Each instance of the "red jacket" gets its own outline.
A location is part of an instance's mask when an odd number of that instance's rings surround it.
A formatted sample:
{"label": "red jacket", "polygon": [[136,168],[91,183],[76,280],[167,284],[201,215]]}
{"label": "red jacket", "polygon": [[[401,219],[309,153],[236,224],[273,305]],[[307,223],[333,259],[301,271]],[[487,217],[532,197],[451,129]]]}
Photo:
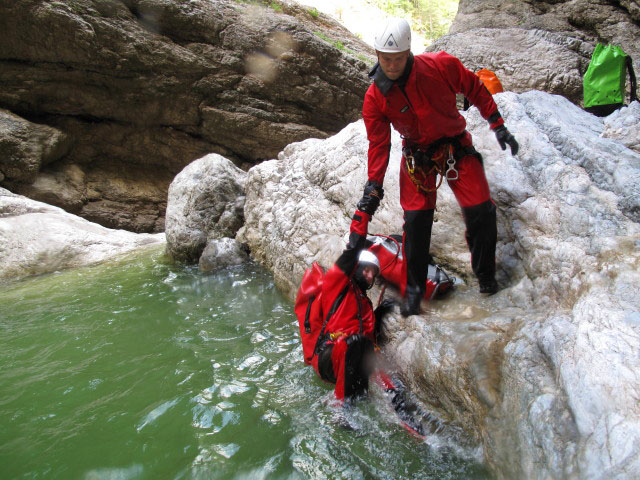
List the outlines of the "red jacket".
{"label": "red jacket", "polygon": [[[390,124],[403,136],[413,144],[426,146],[443,137],[451,137],[464,133],[466,126],[466,121],[458,111],[456,103],[456,94],[463,94],[474,105],[478,108],[483,118],[487,119],[499,111],[491,95],[474,73],[466,69],[458,59],[444,52],[419,54],[413,57],[413,65],[403,90],[395,82],[384,96],[375,82],[370,86],[365,96],[363,108],[363,115],[369,140],[368,163],[368,179],[382,184],[388,164],[391,141]],[[504,121],[500,118],[491,124],[491,128],[501,125]]]}
{"label": "red jacket", "polygon": [[[330,310],[333,303],[342,290],[349,285],[346,295],[326,326],[325,332],[336,334],[343,333],[347,335],[362,333],[373,342],[374,334],[375,318],[371,302],[364,291],[356,285],[352,278],[358,263],[358,256],[365,244],[368,222],[370,218],[368,214],[356,211],[351,228],[351,236],[349,244],[333,266],[326,273],[322,288],[322,311],[326,314]],[[359,316],[362,320],[362,332],[360,332],[360,321]]]}

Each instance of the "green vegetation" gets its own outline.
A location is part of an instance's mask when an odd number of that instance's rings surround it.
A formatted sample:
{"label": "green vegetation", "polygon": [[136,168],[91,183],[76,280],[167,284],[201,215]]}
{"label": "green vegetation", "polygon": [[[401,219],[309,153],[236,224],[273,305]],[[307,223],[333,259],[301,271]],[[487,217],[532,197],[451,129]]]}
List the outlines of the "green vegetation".
{"label": "green vegetation", "polygon": [[318,31],[314,32],[315,35],[323,40],[328,43],[333,44],[333,43],[330,38],[326,35],[320,32],[316,32]]}
{"label": "green vegetation", "polygon": [[308,11],[310,15],[314,18],[318,18],[320,13],[317,9],[318,8],[313,7],[308,10]]}
{"label": "green vegetation", "polygon": [[432,41],[448,33],[450,27],[457,12],[459,0],[375,0],[374,3],[377,7],[391,15],[408,19],[412,25],[412,30],[426,37],[428,41]]}
{"label": "green vegetation", "polygon": [[232,0],[237,3],[248,5],[263,6],[268,7],[272,9],[277,12],[281,13],[284,11],[282,5],[276,1],[266,0]]}
{"label": "green vegetation", "polygon": [[339,50],[350,54],[355,56],[355,52],[352,51],[346,48],[342,42],[338,41],[331,40],[328,36],[320,32],[315,31],[314,34],[326,42],[330,44]]}
{"label": "green vegetation", "polygon": [[315,31],[314,34],[321,39],[327,43],[331,45],[337,49],[358,59],[367,64],[371,63],[371,59],[367,58],[365,55],[357,53],[350,49],[346,48],[344,44],[340,41],[336,41],[332,40],[326,35],[321,32]]}

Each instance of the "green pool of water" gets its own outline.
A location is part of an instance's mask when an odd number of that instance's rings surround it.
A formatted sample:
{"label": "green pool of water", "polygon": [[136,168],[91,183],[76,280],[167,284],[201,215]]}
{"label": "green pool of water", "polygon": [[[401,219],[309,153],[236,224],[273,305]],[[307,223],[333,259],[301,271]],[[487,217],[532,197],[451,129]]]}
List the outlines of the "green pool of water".
{"label": "green pool of water", "polygon": [[116,262],[49,275],[0,286],[0,479],[235,479],[488,478],[485,470],[464,452],[449,448],[434,448],[433,438],[422,441],[412,437],[398,424],[382,392],[358,403],[349,414],[356,432],[340,427],[342,412],[332,402],[332,388],[318,380],[303,363],[292,304],[275,289],[271,276],[253,263],[206,275],[193,268],[169,264],[157,249]]}

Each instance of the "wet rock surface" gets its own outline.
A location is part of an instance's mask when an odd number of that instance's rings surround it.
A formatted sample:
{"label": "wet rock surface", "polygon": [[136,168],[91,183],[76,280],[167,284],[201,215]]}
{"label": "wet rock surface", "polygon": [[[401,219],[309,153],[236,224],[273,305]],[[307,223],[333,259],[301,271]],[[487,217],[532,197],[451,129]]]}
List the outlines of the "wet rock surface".
{"label": "wet rock surface", "polygon": [[238,168],[229,160],[217,154],[210,154],[192,163],[176,176],[169,189],[166,226],[167,250],[170,256],[179,261],[197,263],[210,240],[235,237],[238,230],[244,223],[244,192],[246,173]]}
{"label": "wet rock surface", "polygon": [[[640,154],[627,147],[638,139],[608,138],[607,132],[621,130],[637,110],[629,106],[604,120],[590,115],[561,97],[535,91],[523,94],[501,93],[495,97],[509,129],[521,144],[517,158],[500,149],[493,134],[474,108],[465,114],[477,149],[484,155],[485,168],[498,211],[498,280],[503,290],[491,297],[481,297],[470,271],[463,221],[451,191],[445,185],[439,189],[437,219],[433,229],[432,253],[438,262],[467,282],[446,299],[423,305],[423,315],[402,318],[397,311],[386,319],[386,353],[402,372],[403,379],[425,405],[447,423],[459,426],[484,449],[485,459],[499,478],[632,478],[640,474],[640,413],[637,402],[640,387],[640,306],[636,289],[640,282],[639,217]],[[250,246],[253,257],[273,271],[277,284],[292,297],[306,268],[315,260],[328,268],[346,243],[350,219],[366,179],[367,138],[362,122],[355,122],[327,140],[309,140],[288,146],[277,158],[248,170],[244,225],[236,238]],[[399,138],[395,135],[385,185],[385,197],[370,226],[370,233],[401,233],[402,217],[398,199]]]}
{"label": "wet rock surface", "polygon": [[21,278],[100,262],[136,249],[164,245],[164,234],[138,234],[127,231],[110,229],[91,222],[58,208],[17,195],[0,187],[0,282],[17,280]]}
{"label": "wet rock surface", "polygon": [[199,270],[202,272],[212,272],[229,266],[238,265],[249,261],[249,255],[247,249],[241,244],[234,239],[226,237],[217,239],[210,239],[207,243],[198,261]]}

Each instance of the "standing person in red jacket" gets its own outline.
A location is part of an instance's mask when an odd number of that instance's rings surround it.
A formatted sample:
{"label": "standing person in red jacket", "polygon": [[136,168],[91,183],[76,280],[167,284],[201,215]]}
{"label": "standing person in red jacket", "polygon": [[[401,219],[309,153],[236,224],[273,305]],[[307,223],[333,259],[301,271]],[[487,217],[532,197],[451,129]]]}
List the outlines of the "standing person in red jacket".
{"label": "standing person in red jacket", "polygon": [[[379,320],[392,306],[384,302],[374,311],[372,304],[367,295],[367,290],[373,286],[376,277],[380,271],[380,265],[376,256],[365,248],[367,229],[371,215],[357,210],[354,215],[351,226],[349,242],[346,248],[331,268],[326,273],[322,285],[321,304],[324,315],[329,315],[329,320],[317,343],[318,373],[322,379],[335,384],[335,396],[340,400],[350,400],[367,392],[369,377],[373,369],[373,356],[375,337],[380,324]],[[370,210],[375,211],[378,202],[374,200],[367,204]]]}
{"label": "standing person in red jacket", "polygon": [[493,98],[475,74],[465,68],[458,59],[444,52],[413,55],[410,50],[412,33],[406,19],[390,19],[377,33],[374,44],[379,60],[370,73],[373,82],[366,93],[363,108],[363,116],[369,141],[368,160],[368,179],[358,208],[368,213],[366,205],[373,198],[382,199],[383,183],[389,160],[391,143],[391,125],[399,132],[403,139],[403,154],[400,177],[400,201],[404,212],[403,245],[407,268],[406,285],[401,313],[406,316],[419,313],[420,303],[424,292],[437,187],[445,176],[461,208],[466,226],[466,238],[471,254],[472,269],[478,279],[481,293],[494,294],[498,289],[495,274],[495,251],[497,238],[496,208],[491,198],[480,155],[473,147],[470,133],[465,130],[466,122],[457,109],[456,94],[463,94],[489,123],[502,149],[509,145],[514,156],[518,150],[518,143],[506,128]]}

